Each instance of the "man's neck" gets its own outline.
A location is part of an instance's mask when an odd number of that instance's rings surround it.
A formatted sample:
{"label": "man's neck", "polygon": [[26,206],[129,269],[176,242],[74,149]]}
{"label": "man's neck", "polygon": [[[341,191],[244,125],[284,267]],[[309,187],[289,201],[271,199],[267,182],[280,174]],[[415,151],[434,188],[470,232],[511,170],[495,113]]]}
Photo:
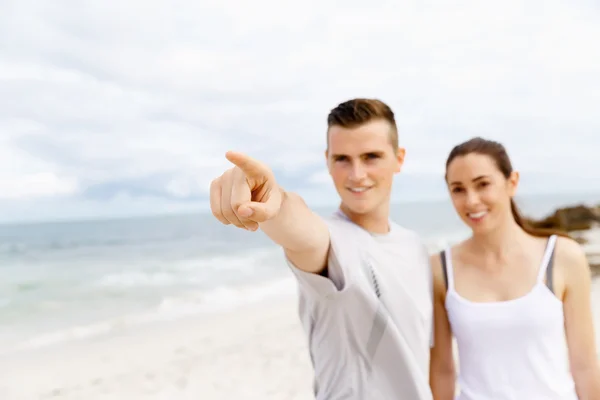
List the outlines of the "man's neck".
{"label": "man's neck", "polygon": [[385,234],[390,231],[389,216],[389,210],[381,208],[373,212],[362,214],[354,213],[343,204],[341,204],[339,209],[344,215],[344,216],[370,233],[379,234]]}

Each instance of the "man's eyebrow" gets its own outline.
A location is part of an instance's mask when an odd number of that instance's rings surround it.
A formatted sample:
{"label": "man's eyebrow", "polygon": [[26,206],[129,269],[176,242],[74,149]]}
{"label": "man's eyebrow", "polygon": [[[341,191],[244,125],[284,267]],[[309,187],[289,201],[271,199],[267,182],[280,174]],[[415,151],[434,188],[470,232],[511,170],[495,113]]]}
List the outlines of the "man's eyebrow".
{"label": "man's eyebrow", "polygon": [[[370,151],[364,152],[360,155],[362,156],[367,155],[374,155],[381,156],[385,153],[384,152],[377,150],[372,150],[374,151]],[[333,154],[330,156],[334,158],[345,157],[351,157],[345,154],[339,154],[335,153],[337,154]]]}

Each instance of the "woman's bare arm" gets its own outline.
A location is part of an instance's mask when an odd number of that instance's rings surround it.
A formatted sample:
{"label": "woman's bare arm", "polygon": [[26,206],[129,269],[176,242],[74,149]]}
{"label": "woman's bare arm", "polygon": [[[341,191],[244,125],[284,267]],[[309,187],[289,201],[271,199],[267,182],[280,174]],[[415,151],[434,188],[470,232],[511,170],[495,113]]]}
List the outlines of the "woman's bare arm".
{"label": "woman's bare arm", "polygon": [[565,325],[571,369],[579,399],[584,400],[595,400],[600,399],[600,367],[596,345],[591,303],[591,277],[589,264],[583,251],[579,244],[567,238],[560,238],[557,244],[556,253],[556,262],[565,278],[565,291],[563,300],[565,319]]}
{"label": "woman's bare arm", "polygon": [[455,383],[456,375],[452,344],[452,334],[445,307],[446,287],[439,254],[431,256],[431,265],[433,269],[434,287],[434,345],[431,350],[430,367],[430,384],[433,394],[434,400],[453,400],[455,395]]}

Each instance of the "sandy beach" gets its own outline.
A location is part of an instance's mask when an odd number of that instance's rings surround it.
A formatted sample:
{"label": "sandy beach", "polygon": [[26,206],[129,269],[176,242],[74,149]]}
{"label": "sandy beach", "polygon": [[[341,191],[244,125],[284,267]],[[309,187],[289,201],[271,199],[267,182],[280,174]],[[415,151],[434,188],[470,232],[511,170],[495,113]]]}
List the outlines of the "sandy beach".
{"label": "sandy beach", "polygon": [[[276,302],[261,303],[210,317],[191,316],[172,321],[140,326],[134,330],[20,352],[0,358],[0,400],[66,399],[89,400],[101,399],[112,400],[179,400],[272,399],[311,400],[311,368],[304,337],[296,312],[296,298],[291,296]],[[593,299],[595,320],[600,348],[600,277],[593,280]],[[591,244],[585,248],[595,249]]]}
{"label": "sandy beach", "polygon": [[[296,316],[295,301],[289,299],[279,304],[260,305],[204,320],[192,318],[155,326],[148,326],[126,334],[97,338],[14,355],[0,360],[0,398],[8,400],[63,399],[151,400],[190,399],[216,400],[235,399],[274,399],[311,400],[311,369],[305,345],[305,340]],[[595,279],[593,286],[596,324],[600,324],[600,279]]]}
{"label": "sandy beach", "polygon": [[[289,299],[279,304],[260,305],[204,320],[192,318],[155,326],[148,326],[126,334],[97,338],[14,355],[0,360],[0,399],[12,400],[57,399],[82,400],[106,399],[111,400],[168,400],[283,399],[298,400],[311,399],[311,369],[305,345],[305,340],[296,316],[295,301]],[[593,286],[596,324],[600,324],[600,279],[595,279]]]}
{"label": "sandy beach", "polygon": [[0,359],[0,398],[4,400],[63,399],[93,400],[177,399],[310,399],[311,370],[303,334],[297,318],[294,299],[288,299],[277,304],[258,305],[210,318],[190,318],[142,327],[135,331],[60,345],[17,354]]}

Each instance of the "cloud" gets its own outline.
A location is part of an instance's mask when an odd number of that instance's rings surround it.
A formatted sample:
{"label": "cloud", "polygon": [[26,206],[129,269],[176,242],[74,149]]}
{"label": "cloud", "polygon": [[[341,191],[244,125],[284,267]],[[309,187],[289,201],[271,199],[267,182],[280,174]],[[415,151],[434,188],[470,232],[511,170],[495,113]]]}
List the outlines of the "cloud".
{"label": "cloud", "polygon": [[0,190],[3,194],[3,198],[13,199],[17,199],[33,197],[54,196],[60,196],[72,194],[77,190],[77,183],[69,179],[62,179],[51,173],[39,173],[30,175],[20,176],[18,180],[7,178],[0,180]]}
{"label": "cloud", "polygon": [[[214,0],[68,2],[59,0],[47,4],[25,0],[9,2],[0,17],[0,185],[0,195],[6,215],[23,209],[16,203],[28,199],[27,204],[49,204],[53,195],[96,216],[108,201],[133,212],[149,203],[156,212],[204,205],[210,181],[230,166],[223,156],[228,149],[242,150],[269,163],[285,183],[315,202],[335,201],[323,158],[326,114],[338,103],[350,97],[366,96],[382,98],[392,106],[398,118],[401,142],[407,149],[407,163],[398,184],[398,198],[443,195],[440,181],[446,156],[453,145],[478,134],[504,142],[531,190],[563,190],[555,182],[567,182],[570,190],[600,189],[597,106],[600,102],[600,10],[591,2],[520,2],[513,0],[498,5],[486,2],[378,2],[377,6],[352,0],[343,4],[327,0],[291,3],[272,0],[218,2]],[[70,213],[48,207],[49,212]]]}

